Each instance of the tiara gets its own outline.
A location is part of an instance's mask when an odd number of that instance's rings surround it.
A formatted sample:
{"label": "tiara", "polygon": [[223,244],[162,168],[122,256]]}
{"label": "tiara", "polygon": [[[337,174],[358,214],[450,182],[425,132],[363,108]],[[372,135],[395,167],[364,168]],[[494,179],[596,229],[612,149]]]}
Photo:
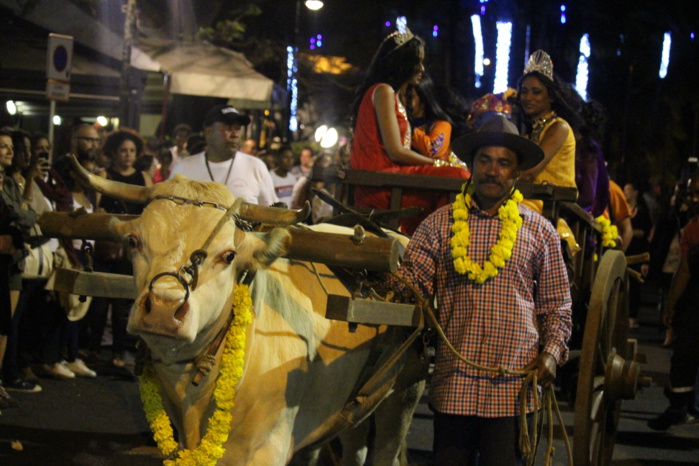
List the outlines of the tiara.
{"label": "tiara", "polygon": [[550,56],[544,50],[538,50],[531,54],[524,69],[523,75],[533,72],[538,72],[552,81],[554,80],[553,75],[553,63]]}
{"label": "tiara", "polygon": [[414,35],[407,26],[404,26],[404,31],[402,32],[398,30],[392,33],[385,38],[384,42],[392,39],[395,44],[395,46],[389,53],[393,52],[405,44],[409,41],[414,38]]}

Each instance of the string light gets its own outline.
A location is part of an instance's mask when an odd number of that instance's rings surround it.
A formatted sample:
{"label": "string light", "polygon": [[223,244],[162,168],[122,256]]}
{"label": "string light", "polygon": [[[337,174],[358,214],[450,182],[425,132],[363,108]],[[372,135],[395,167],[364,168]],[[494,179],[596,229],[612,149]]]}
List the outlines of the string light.
{"label": "string light", "polygon": [[663,47],[661,59],[661,64],[659,72],[659,78],[664,79],[667,75],[668,67],[670,58],[671,38],[670,32],[666,32],[664,35]]}
{"label": "string light", "polygon": [[432,36],[436,38],[437,37],[438,37],[439,30],[439,26],[438,25],[434,25],[433,27]]}
{"label": "string light", "polygon": [[484,50],[482,32],[480,19],[480,15],[471,15],[471,21],[475,44],[475,61],[474,65],[475,81],[475,88],[481,88],[481,79],[484,73],[484,67],[483,63],[484,57]]}
{"label": "string light", "polygon": [[508,87],[508,74],[510,57],[510,53],[512,33],[512,22],[496,22],[497,33],[496,54],[496,66],[493,93],[496,94],[506,91]]}
{"label": "string light", "polygon": [[560,8],[561,13],[560,20],[561,24],[565,24],[566,22],[566,7],[563,3]]}
{"label": "string light", "polygon": [[580,51],[579,60],[577,68],[576,81],[575,87],[577,91],[586,102],[588,100],[587,89],[588,84],[589,68],[588,62],[591,52],[591,48],[588,34],[584,34],[580,41]]}
{"label": "string light", "polygon": [[298,92],[296,75],[297,69],[295,51],[294,47],[288,46],[287,49],[287,89],[290,93],[290,109],[289,130],[293,132],[297,131],[298,127],[297,113],[298,97]]}

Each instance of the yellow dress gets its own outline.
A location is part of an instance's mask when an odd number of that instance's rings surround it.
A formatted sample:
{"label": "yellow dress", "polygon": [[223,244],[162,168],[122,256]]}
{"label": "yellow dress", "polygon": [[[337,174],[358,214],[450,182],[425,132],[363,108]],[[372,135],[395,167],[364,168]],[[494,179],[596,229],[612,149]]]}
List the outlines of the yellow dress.
{"label": "yellow dress", "polygon": [[[576,187],[575,176],[575,135],[568,124],[568,134],[562,146],[551,159],[540,173],[534,178],[533,182],[537,184],[552,184],[557,186],[570,187]],[[575,240],[571,229],[563,219],[559,219],[557,227],[558,232],[562,239],[566,240],[570,247],[573,254],[579,250],[579,246]],[[538,144],[555,122],[560,121],[567,123],[561,118],[556,115],[551,118],[546,120],[540,130],[535,127],[529,139]],[[541,214],[543,210],[543,202],[539,200],[526,199],[521,203]]]}

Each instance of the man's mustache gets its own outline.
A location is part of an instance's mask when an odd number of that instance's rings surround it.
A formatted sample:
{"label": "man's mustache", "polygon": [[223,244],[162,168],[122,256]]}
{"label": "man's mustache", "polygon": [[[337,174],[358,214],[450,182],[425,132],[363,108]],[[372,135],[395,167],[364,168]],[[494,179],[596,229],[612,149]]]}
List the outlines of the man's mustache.
{"label": "man's mustache", "polygon": [[498,182],[497,179],[488,177],[483,177],[485,178],[481,178],[478,180],[479,184],[492,184],[503,187],[502,186],[502,183]]}

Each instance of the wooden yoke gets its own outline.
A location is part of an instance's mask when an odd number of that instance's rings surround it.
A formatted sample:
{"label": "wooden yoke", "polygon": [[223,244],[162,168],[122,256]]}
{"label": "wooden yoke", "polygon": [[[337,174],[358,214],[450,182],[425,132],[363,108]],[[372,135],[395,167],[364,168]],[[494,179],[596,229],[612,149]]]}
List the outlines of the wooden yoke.
{"label": "wooden yoke", "polygon": [[110,227],[110,223],[114,220],[129,221],[139,217],[135,215],[121,215],[105,213],[71,213],[47,211],[40,216],[38,222],[44,236],[50,237],[76,239],[91,239],[103,241],[121,242],[122,238],[115,233]]}
{"label": "wooden yoke", "polygon": [[[318,262],[333,266],[367,269],[374,271],[394,272],[397,268],[400,260],[401,247],[396,239],[365,236],[363,229],[356,229],[354,235],[317,232],[290,226],[291,242],[288,253],[284,257],[294,260]],[[132,220],[138,216],[108,214],[102,213],[75,215],[59,212],[46,212],[39,218],[39,224],[45,236],[78,239],[84,238],[111,241],[121,241],[120,237],[109,227],[112,220]]]}
{"label": "wooden yoke", "polygon": [[396,239],[365,236],[362,227],[355,227],[355,235],[349,236],[340,234],[319,232],[295,227],[288,227],[292,239],[287,258],[297,260],[323,263],[330,266],[365,269],[374,271],[395,272],[399,265],[401,247]]}

